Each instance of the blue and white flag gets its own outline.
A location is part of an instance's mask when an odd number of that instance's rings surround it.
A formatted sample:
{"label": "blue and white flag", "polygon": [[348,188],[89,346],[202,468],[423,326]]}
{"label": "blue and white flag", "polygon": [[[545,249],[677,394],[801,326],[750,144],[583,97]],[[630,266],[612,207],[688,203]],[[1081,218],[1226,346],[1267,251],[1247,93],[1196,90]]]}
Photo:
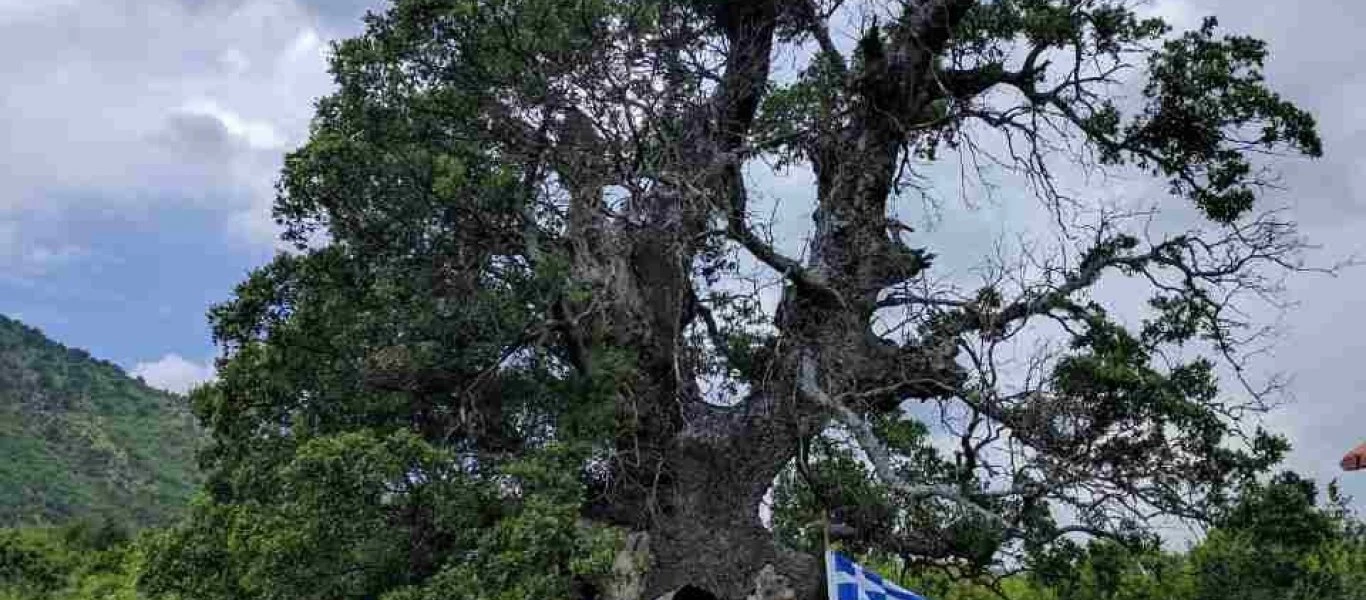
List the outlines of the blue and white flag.
{"label": "blue and white flag", "polygon": [[832,551],[826,551],[826,563],[828,600],[925,600],[922,597],[890,582],[885,581],[873,571],[867,570],[842,554]]}

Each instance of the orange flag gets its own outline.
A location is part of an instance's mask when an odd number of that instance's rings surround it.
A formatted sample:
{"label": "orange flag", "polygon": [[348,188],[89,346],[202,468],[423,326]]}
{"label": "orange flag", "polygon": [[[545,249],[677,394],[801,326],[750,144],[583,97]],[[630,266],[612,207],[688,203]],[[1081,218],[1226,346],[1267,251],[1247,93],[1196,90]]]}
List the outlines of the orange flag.
{"label": "orange flag", "polygon": [[1341,467],[1346,471],[1354,471],[1366,469],[1366,444],[1362,444],[1344,456],[1341,462]]}

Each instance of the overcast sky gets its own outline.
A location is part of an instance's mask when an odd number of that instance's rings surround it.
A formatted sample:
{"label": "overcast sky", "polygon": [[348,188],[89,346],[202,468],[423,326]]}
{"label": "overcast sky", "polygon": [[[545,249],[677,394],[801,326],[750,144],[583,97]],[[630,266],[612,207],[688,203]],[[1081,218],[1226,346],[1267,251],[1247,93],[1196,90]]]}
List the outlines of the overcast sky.
{"label": "overcast sky", "polygon": [[[210,304],[226,299],[233,285],[276,251],[268,204],[283,152],[303,141],[314,99],[331,91],[325,60],[328,40],[357,33],[366,7],[381,3],[361,0],[0,0],[0,123],[0,312],[23,320],[68,345],[85,348],[165,388],[179,390],[210,376],[214,353],[203,314]],[[1349,0],[1308,0],[1296,3],[1241,0],[1159,0],[1153,8],[1180,26],[1194,26],[1206,14],[1218,14],[1224,27],[1268,39],[1273,54],[1267,72],[1275,87],[1317,114],[1326,143],[1325,159],[1284,163],[1286,193],[1279,195],[1327,261],[1362,251],[1366,228],[1366,73],[1358,59],[1366,54],[1366,4]],[[1336,461],[1347,448],[1366,440],[1366,369],[1358,365],[1366,335],[1366,267],[1335,278],[1293,278],[1289,296],[1302,305],[1286,317],[1287,334],[1268,368],[1294,375],[1296,402],[1268,420],[1297,444],[1291,466],[1324,480],[1337,476]],[[979,248],[1004,232],[998,223],[1026,219],[1031,208],[1004,203],[965,211],[950,205],[937,229],[922,234],[933,250]],[[810,191],[792,179],[770,183],[768,193],[797,208]],[[1342,480],[1366,508],[1366,474]],[[786,216],[801,221],[802,209]]]}

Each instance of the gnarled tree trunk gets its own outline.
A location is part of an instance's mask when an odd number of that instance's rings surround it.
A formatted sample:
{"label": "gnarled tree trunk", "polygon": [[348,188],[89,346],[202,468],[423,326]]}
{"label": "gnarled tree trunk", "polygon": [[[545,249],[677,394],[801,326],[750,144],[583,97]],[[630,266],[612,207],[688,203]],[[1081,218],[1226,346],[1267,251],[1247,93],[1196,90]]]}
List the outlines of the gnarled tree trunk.
{"label": "gnarled tree trunk", "polygon": [[[934,94],[922,89],[935,52],[971,0],[928,0],[916,3],[885,56],[866,57],[861,84],[862,95],[843,130],[829,132],[814,151],[819,187],[816,234],[807,264],[795,265],[760,241],[745,222],[746,196],[739,151],[766,85],[776,22],[783,7],[775,0],[744,0],[714,3],[715,16],[730,42],[725,71],[709,106],[690,123],[684,162],[670,166],[678,179],[696,184],[658,187],[647,196],[631,199],[630,216],[613,223],[598,218],[602,177],[585,173],[585,161],[565,162],[567,180],[590,183],[576,188],[570,234],[575,241],[575,272],[611,300],[598,325],[613,344],[636,349],[641,376],[621,400],[619,415],[634,427],[619,443],[621,479],[633,485],[611,506],[598,506],[600,513],[648,535],[651,560],[643,597],[650,598],[692,584],[727,598],[742,598],[754,591],[755,579],[763,569],[788,581],[796,598],[815,600],[822,593],[820,559],[778,547],[759,519],[759,504],[781,469],[795,456],[801,439],[820,432],[831,417],[828,407],[806,393],[799,378],[813,379],[827,394],[882,388],[887,399],[936,396],[953,389],[960,377],[951,355],[937,341],[924,347],[905,348],[880,340],[870,329],[879,291],[915,276],[927,263],[920,253],[905,247],[889,230],[886,207],[905,134],[894,121],[918,115]],[[691,277],[699,239],[716,213],[728,220],[727,234],[761,260],[793,279],[779,307],[779,341],[766,350],[767,363],[751,374],[749,395],[732,407],[708,404],[696,387],[696,374],[680,351],[684,326],[697,317]],[[581,150],[601,144],[584,125],[572,147]],[[566,123],[587,118],[572,112]]]}

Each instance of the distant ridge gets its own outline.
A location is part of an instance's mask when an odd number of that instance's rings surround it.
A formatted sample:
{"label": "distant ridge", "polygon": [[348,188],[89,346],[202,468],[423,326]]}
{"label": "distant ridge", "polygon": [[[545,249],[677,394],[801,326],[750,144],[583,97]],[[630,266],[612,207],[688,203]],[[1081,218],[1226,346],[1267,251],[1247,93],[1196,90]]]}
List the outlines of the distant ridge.
{"label": "distant ridge", "polygon": [[181,511],[198,483],[193,460],[198,431],[183,397],[150,388],[114,364],[50,340],[37,329],[0,314],[0,526],[62,523],[81,517],[106,517],[137,525],[163,524]]}

